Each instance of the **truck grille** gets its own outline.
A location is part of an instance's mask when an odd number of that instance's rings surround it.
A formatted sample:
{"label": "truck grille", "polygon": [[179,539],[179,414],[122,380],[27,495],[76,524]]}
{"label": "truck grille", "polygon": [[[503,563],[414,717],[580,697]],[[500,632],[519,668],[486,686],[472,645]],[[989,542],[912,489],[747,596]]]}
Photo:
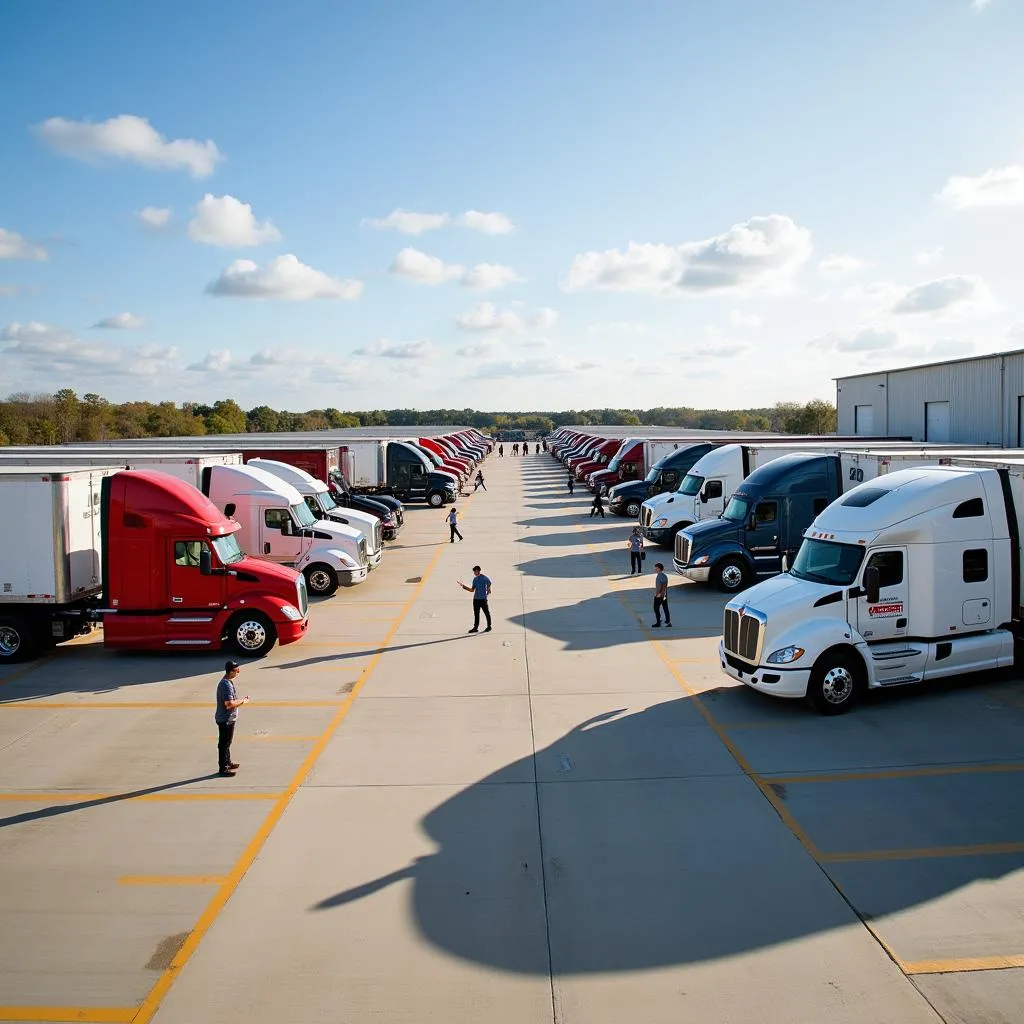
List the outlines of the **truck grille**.
{"label": "truck grille", "polygon": [[373,524],[373,529],[374,551],[380,551],[382,544],[382,528],[379,520],[376,520]]}
{"label": "truck grille", "polygon": [[757,665],[760,659],[764,622],[764,616],[748,608],[737,610],[727,607],[724,616],[724,646],[726,651],[750,665]]}
{"label": "truck grille", "polygon": [[359,564],[365,568],[368,564],[367,548],[365,538],[361,537],[358,542],[358,546]]}
{"label": "truck grille", "polygon": [[653,517],[653,511],[650,507],[641,506],[639,521],[641,526],[646,528],[650,527]]}
{"label": "truck grille", "polygon": [[688,565],[691,548],[691,539],[681,532],[676,535],[674,556],[676,561],[681,565]]}

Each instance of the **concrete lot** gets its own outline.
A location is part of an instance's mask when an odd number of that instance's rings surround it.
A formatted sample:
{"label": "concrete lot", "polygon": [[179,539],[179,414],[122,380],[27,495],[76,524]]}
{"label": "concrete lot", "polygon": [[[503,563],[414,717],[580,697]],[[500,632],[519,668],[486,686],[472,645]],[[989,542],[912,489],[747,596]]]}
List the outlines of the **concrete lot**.
{"label": "concrete lot", "polygon": [[[244,668],[238,688],[254,700],[241,710],[234,754],[243,765],[236,779],[216,778],[212,695],[223,657],[116,656],[85,640],[31,666],[0,667],[0,1020],[253,1024],[475,1022],[843,1024],[1024,1023],[1024,692],[1017,681],[976,681],[929,692],[880,694],[850,716],[830,720],[734,686],[716,667],[722,597],[672,579],[673,630],[649,630],[653,550],[641,580],[626,576],[626,521],[585,519],[586,495],[567,500],[561,468],[547,455],[487,462],[488,489],[463,502],[465,543],[449,546],[441,512],[411,508],[401,537],[366,583],[313,607],[309,639]],[[469,637],[470,597],[455,587],[477,561],[493,579],[494,632]]]}

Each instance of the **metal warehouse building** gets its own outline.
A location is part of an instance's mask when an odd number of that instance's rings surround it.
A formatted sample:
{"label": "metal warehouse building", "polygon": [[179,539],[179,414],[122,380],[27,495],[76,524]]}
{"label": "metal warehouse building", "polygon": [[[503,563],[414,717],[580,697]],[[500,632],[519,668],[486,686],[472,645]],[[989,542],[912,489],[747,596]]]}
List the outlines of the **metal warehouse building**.
{"label": "metal warehouse building", "polygon": [[1024,349],[1007,352],[837,378],[838,434],[884,434],[907,437],[920,441],[1024,448]]}

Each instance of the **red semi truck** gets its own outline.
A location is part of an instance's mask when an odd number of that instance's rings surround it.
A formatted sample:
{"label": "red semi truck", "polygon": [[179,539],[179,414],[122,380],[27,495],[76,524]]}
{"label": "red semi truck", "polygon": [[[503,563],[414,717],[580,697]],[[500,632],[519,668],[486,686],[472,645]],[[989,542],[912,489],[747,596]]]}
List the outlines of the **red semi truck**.
{"label": "red semi truck", "polygon": [[8,466],[0,468],[0,500],[7,513],[7,527],[0,549],[0,663],[28,659],[101,623],[107,647],[142,650],[209,650],[226,646],[242,656],[262,656],[277,642],[287,644],[301,639],[308,629],[308,604],[304,578],[292,569],[250,557],[240,550],[234,535],[241,528],[189,483],[157,471],[122,471],[102,467]]}

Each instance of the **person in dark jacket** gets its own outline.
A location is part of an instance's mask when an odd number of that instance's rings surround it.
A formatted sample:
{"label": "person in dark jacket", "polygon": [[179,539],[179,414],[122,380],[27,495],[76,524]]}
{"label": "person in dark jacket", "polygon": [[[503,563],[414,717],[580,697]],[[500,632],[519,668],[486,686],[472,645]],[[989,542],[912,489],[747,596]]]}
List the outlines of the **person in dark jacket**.
{"label": "person in dark jacket", "polygon": [[571,473],[569,474],[567,483],[569,495],[572,496],[574,492],[575,480]]}
{"label": "person in dark jacket", "polygon": [[603,497],[599,491],[595,493],[591,508],[590,517],[594,517],[598,515],[602,518],[605,518],[605,514],[603,502]]}

